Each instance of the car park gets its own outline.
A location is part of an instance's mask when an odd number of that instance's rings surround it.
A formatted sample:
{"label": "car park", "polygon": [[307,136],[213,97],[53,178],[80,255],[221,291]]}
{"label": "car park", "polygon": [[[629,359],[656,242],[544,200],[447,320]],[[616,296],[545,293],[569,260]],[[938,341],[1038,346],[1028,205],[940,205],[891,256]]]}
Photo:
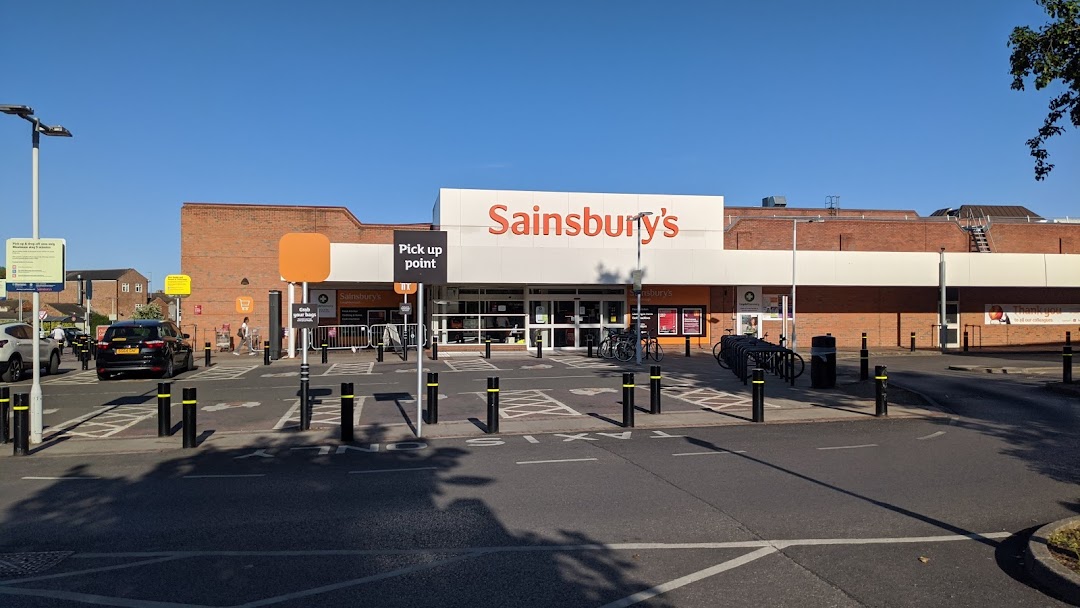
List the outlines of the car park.
{"label": "car park", "polygon": [[87,334],[83,330],[73,327],[62,327],[65,334],[65,345],[70,348],[74,346],[78,341],[87,336]]}
{"label": "car park", "polygon": [[101,380],[107,380],[117,373],[128,372],[150,372],[165,378],[172,377],[179,370],[189,370],[193,368],[193,353],[189,335],[181,333],[177,325],[169,320],[131,320],[114,323],[107,329],[101,341],[97,342],[96,365],[97,376]]}
{"label": "car park", "polygon": [[[31,368],[34,350],[33,329],[29,324],[16,322],[12,323],[0,324],[0,379],[9,382],[16,382]],[[59,342],[49,337],[40,337],[38,348],[43,373],[54,374],[59,370],[60,360]]]}

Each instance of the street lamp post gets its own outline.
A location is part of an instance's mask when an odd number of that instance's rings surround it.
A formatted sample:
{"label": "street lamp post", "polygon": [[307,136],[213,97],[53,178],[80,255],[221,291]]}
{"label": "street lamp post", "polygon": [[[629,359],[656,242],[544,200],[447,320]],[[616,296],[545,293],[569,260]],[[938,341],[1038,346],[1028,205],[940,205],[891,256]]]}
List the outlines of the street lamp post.
{"label": "street lamp post", "polygon": [[[15,115],[30,122],[32,126],[32,239],[40,239],[39,220],[39,151],[40,135],[67,137],[72,137],[71,132],[60,125],[52,126],[46,125],[33,115],[33,109],[28,106],[12,105],[0,105],[0,113]],[[42,391],[40,381],[41,363],[40,350],[40,293],[35,290],[32,296],[32,314],[33,340],[32,363],[32,383],[30,397],[30,441],[36,444],[42,442],[43,420]]]}
{"label": "street lamp post", "polygon": [[637,280],[634,286],[634,290],[636,294],[636,332],[635,349],[636,363],[641,366],[642,360],[641,335],[641,326],[642,322],[641,315],[641,247],[642,242],[641,235],[641,226],[643,217],[653,215],[652,211],[642,211],[629,218],[636,221],[637,239],[637,255],[636,274]]}
{"label": "street lamp post", "polygon": [[819,220],[813,219],[802,220],[793,218],[792,264],[791,312],[791,319],[790,334],[787,347],[796,352],[797,343],[796,320],[796,304],[797,266],[796,262],[797,252],[797,223],[812,223]]}

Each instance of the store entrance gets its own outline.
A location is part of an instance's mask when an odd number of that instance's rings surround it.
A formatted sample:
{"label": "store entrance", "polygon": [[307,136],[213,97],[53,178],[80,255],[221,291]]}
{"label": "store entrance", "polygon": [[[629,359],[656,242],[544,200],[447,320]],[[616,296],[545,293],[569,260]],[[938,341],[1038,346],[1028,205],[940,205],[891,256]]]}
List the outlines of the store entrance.
{"label": "store entrance", "polygon": [[581,349],[587,348],[590,343],[595,347],[599,345],[605,328],[625,326],[625,293],[622,288],[602,290],[595,289],[553,288],[530,290],[528,346],[532,348],[542,339],[544,347],[558,350]]}

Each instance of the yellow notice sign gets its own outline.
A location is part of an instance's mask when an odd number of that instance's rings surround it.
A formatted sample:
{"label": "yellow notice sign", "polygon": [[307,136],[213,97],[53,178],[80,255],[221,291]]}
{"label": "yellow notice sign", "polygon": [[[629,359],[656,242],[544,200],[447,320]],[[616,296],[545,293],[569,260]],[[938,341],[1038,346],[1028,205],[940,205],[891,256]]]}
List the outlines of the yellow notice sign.
{"label": "yellow notice sign", "polygon": [[46,284],[57,283],[62,285],[65,281],[64,256],[65,239],[33,239],[11,238],[6,240],[7,282],[12,283]]}
{"label": "yellow notice sign", "polygon": [[165,277],[164,290],[167,295],[177,296],[181,297],[190,295],[191,289],[191,278],[187,275],[168,275]]}

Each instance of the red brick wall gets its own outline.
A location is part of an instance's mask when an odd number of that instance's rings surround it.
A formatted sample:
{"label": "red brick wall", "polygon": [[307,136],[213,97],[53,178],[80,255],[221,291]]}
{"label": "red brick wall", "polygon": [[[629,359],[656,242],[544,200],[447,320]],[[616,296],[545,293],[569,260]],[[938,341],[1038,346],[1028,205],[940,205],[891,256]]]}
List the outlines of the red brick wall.
{"label": "red brick wall", "polygon": [[[392,243],[394,230],[430,230],[430,224],[380,225],[362,225],[349,210],[343,207],[288,206],[185,203],[181,210],[181,272],[192,278],[192,294],[183,301],[183,326],[200,345],[204,342],[215,343],[214,329],[230,323],[230,334],[234,335],[244,315],[236,311],[236,298],[249,295],[255,301],[248,325],[259,329],[262,337],[267,337],[269,290],[281,290],[283,308],[287,306],[287,283],[281,281],[278,266],[278,242],[284,234],[292,232],[316,232],[326,235],[333,243]],[[201,307],[201,314],[195,314],[196,306]],[[248,285],[240,285],[247,278]]]}
{"label": "red brick wall", "polygon": [[997,252],[1055,254],[1080,254],[1080,224],[1018,224],[996,223],[990,227],[988,233],[992,251]]}
{"label": "red brick wall", "polygon": [[[799,223],[797,233],[799,250],[913,252],[938,252],[942,246],[952,252],[966,252],[970,250],[970,236],[953,222],[921,221],[831,220],[823,222]],[[740,218],[725,233],[725,249],[792,250],[792,219]]]}
{"label": "red brick wall", "polygon": [[1065,331],[1071,331],[1074,339],[1080,340],[1080,326],[1056,325],[1002,325],[985,323],[985,306],[989,304],[1080,304],[1080,289],[1048,288],[959,288],[960,322],[969,332],[970,344],[989,346],[1026,344],[1063,344]]}

